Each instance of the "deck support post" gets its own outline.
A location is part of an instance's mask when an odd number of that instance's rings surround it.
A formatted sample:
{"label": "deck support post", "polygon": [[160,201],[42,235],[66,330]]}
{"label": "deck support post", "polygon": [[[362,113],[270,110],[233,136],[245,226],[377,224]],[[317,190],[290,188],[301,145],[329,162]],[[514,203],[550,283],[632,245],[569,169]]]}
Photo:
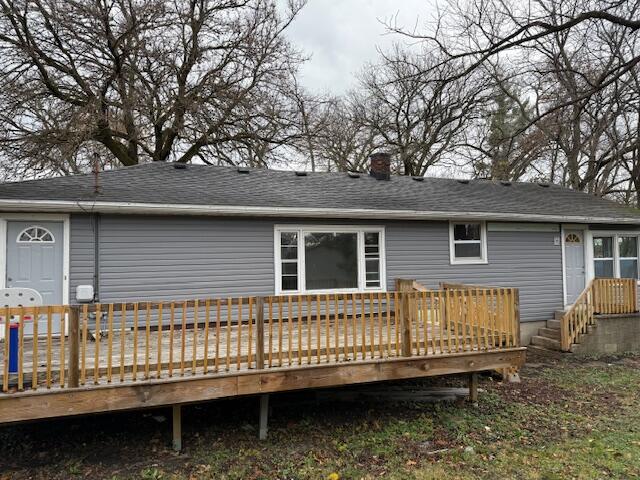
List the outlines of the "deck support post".
{"label": "deck support post", "polygon": [[262,394],[260,397],[259,427],[259,439],[264,441],[267,437],[268,429],[268,421],[269,399],[269,394]]}
{"label": "deck support post", "polygon": [[182,436],[181,413],[181,405],[172,405],[172,446],[174,451],[179,452],[182,450]]}
{"label": "deck support post", "polygon": [[469,401],[472,403],[478,403],[478,374],[475,372],[469,374]]}
{"label": "deck support post", "polygon": [[69,320],[68,341],[69,354],[68,367],[68,384],[69,388],[75,388],[79,387],[79,370],[80,348],[80,307],[77,305],[73,305],[69,307],[68,322]]}

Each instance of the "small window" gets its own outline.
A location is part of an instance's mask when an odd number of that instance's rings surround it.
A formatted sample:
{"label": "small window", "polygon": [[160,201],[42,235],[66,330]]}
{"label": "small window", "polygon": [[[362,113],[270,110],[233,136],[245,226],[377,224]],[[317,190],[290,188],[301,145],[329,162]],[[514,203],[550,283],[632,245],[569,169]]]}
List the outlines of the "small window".
{"label": "small window", "polygon": [[281,264],[281,287],[282,291],[294,291],[298,290],[298,232],[280,232]]}
{"label": "small window", "polygon": [[593,237],[594,261],[594,271],[595,277],[602,278],[610,278],[614,277],[614,267],[613,244],[613,237]]}
{"label": "small window", "polygon": [[32,226],[25,229],[18,235],[17,242],[20,243],[54,243],[54,239],[53,235],[50,231],[45,228],[38,226]]}
{"label": "small window", "polygon": [[451,263],[455,264],[476,263],[487,263],[486,248],[486,231],[485,224],[480,222],[474,223],[450,223],[450,249]]}
{"label": "small window", "polygon": [[365,278],[365,286],[368,288],[379,288],[381,283],[380,270],[380,232],[365,232],[364,234]]}
{"label": "small window", "polygon": [[638,279],[638,256],[637,237],[631,236],[618,236],[619,260],[619,272],[621,278],[631,278]]}
{"label": "small window", "polygon": [[574,233],[570,233],[566,236],[565,241],[565,243],[572,243],[577,244],[581,243],[581,239],[580,236]]}

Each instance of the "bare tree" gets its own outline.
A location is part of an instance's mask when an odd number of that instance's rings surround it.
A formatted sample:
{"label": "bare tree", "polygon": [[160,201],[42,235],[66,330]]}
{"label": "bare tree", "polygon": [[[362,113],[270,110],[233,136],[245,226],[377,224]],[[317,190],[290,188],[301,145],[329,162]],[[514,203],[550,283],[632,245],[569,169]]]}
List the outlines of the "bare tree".
{"label": "bare tree", "polygon": [[[451,0],[439,12],[435,24],[429,26],[426,31],[407,30],[389,21],[388,28],[409,38],[426,42],[428,48],[437,50],[442,56],[441,64],[453,63],[464,66],[448,77],[449,82],[465,77],[489,63],[508,58],[536,44],[544,43],[560,36],[569,36],[574,32],[583,37],[595,36],[613,26],[629,35],[636,35],[640,28],[640,0],[538,0],[534,2],[522,2],[515,0]],[[609,86],[640,63],[640,54],[635,51],[627,51],[598,75],[586,81],[578,99],[574,98],[556,107],[561,107],[588,97],[596,92]]]}
{"label": "bare tree", "polygon": [[368,157],[377,148],[375,132],[364,123],[363,119],[359,117],[358,105],[354,101],[353,95],[347,95],[343,98],[333,98],[324,103],[320,114],[323,119],[323,127],[316,138],[316,156],[328,171],[334,170],[339,171],[365,171],[368,166]]}
{"label": "bare tree", "polygon": [[380,63],[368,66],[361,76],[360,91],[354,95],[358,118],[362,121],[363,125],[375,133],[377,146],[391,152],[399,163],[398,172],[407,175],[425,175],[430,168],[441,163],[460,146],[463,131],[477,114],[479,105],[483,102],[487,84],[482,77],[475,78],[473,82],[442,82],[441,80],[453,74],[455,67],[451,64],[442,64],[436,56],[415,54],[396,46],[390,53],[383,56]]}
{"label": "bare tree", "polygon": [[0,0],[0,54],[3,60],[0,72],[0,153],[27,165],[65,173],[82,168],[82,162],[74,162],[73,158],[84,158],[86,149],[110,156],[123,166],[146,161],[189,161],[198,157],[209,161],[227,145],[233,146],[258,140],[268,144],[280,130],[273,127],[274,117],[286,113],[286,109],[273,108],[274,98],[284,91],[302,57],[291,46],[282,34],[304,4],[304,0],[289,0],[286,12],[279,11],[273,0],[90,0]]}
{"label": "bare tree", "polygon": [[528,125],[532,107],[527,99],[523,97],[517,85],[501,76],[500,69],[496,69],[491,74],[487,73],[495,84],[483,105],[478,106],[479,113],[474,123],[468,125],[464,132],[465,139],[464,148],[460,150],[457,159],[459,166],[464,167],[461,163],[461,159],[468,159],[474,177],[501,180],[520,180],[528,176],[540,157],[544,156],[547,146],[547,141],[537,129]]}
{"label": "bare tree", "polygon": [[[508,0],[450,1],[426,32],[404,30],[394,25],[389,25],[392,30],[425,42],[425,47],[436,51],[441,61],[426,66],[411,75],[433,83],[434,72],[450,64],[458,67],[450,74],[434,76],[445,84],[471,80],[473,75],[486,75],[500,88],[499,100],[488,116],[467,130],[467,148],[477,175],[496,177],[545,179],[601,195],[613,195],[627,202],[638,196],[629,190],[638,172],[633,161],[639,138],[636,123],[638,96],[633,93],[633,82],[638,73],[640,57],[637,47],[640,1],[578,0],[541,0],[531,3]],[[496,124],[500,116],[509,120],[501,127]]]}
{"label": "bare tree", "polygon": [[295,130],[297,134],[290,141],[291,153],[302,156],[302,161],[297,163],[303,164],[313,172],[320,170],[331,170],[331,160],[324,156],[322,150],[323,143],[321,139],[325,138],[329,126],[332,107],[336,101],[327,95],[309,93],[295,81],[292,91],[289,96],[293,99],[294,107],[297,113]]}

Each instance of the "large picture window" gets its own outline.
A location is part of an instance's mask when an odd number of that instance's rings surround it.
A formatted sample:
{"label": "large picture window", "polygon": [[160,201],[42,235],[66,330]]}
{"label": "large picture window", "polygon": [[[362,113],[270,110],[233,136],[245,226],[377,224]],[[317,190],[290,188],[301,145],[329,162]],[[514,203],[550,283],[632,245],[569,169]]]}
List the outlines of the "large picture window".
{"label": "large picture window", "polygon": [[452,264],[462,264],[487,263],[486,244],[486,230],[484,222],[452,222],[450,225],[450,259]]}
{"label": "large picture window", "polygon": [[277,293],[288,293],[379,290],[384,286],[383,228],[357,227],[303,227],[281,226],[275,230],[276,252]]}

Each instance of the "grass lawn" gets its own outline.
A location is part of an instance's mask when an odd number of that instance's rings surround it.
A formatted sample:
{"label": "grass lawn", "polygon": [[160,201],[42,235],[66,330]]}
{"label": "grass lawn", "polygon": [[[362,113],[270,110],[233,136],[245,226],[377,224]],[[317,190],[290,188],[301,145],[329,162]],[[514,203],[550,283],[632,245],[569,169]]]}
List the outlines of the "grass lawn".
{"label": "grass lawn", "polygon": [[[257,441],[257,398],[223,401],[183,409],[184,453],[177,455],[170,450],[170,418],[168,409],[118,414],[28,424],[0,429],[0,479],[65,479],[69,478],[114,479],[368,479],[377,478],[400,479],[497,479],[640,478],[640,355],[614,358],[584,359],[531,356],[519,384],[504,384],[482,376],[479,406],[464,403],[317,402],[309,392],[273,398],[268,441]],[[404,383],[412,389],[427,385],[463,385],[458,378]]]}

